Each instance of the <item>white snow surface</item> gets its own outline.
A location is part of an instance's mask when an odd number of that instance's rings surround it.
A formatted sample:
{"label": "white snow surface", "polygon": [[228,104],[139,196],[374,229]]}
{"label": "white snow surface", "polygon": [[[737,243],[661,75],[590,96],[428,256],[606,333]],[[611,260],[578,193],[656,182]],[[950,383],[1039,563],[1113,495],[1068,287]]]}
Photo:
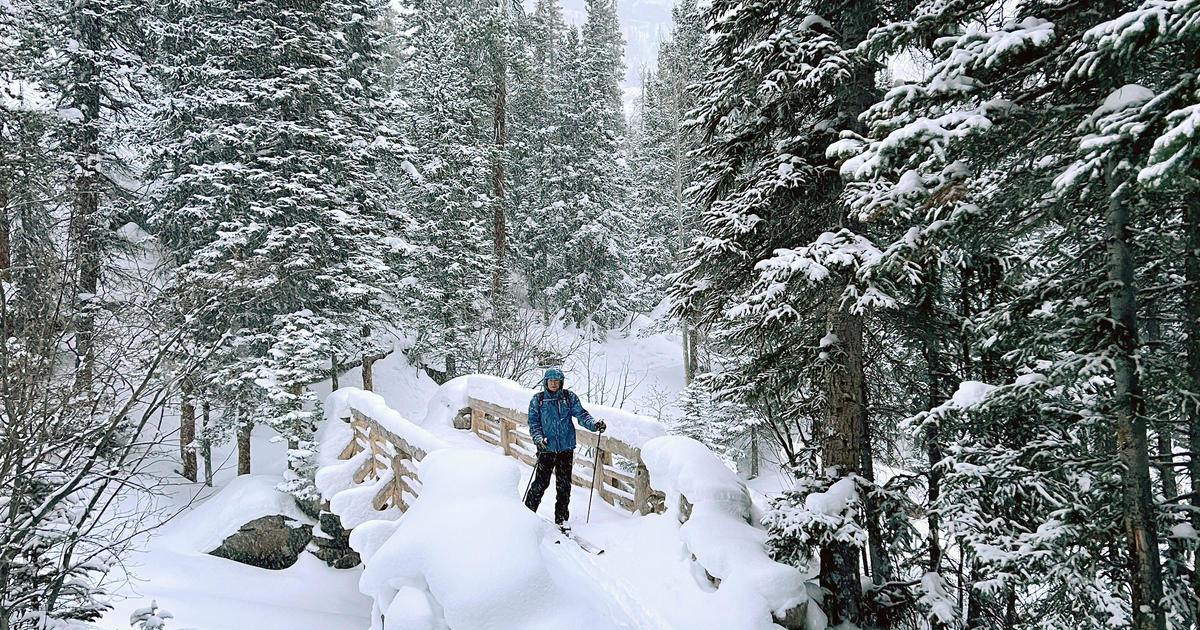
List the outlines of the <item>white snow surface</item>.
{"label": "white snow surface", "polygon": [[690,517],[680,526],[680,535],[689,551],[709,574],[721,579],[721,586],[714,595],[723,601],[720,615],[705,620],[704,627],[721,628],[777,628],[772,619],[772,612],[782,616],[787,610],[808,601],[803,578],[798,569],[772,561],[765,550],[766,532],[750,524],[751,502],[746,486],[712,452],[697,441],[683,436],[667,436],[647,442],[642,449],[643,461],[649,470],[652,487],[663,490],[667,497],[668,514],[679,516],[679,497],[685,497],[692,506]]}
{"label": "white snow surface", "polygon": [[958,388],[951,398],[952,405],[965,408],[973,406],[982,401],[987,394],[996,388],[995,386],[978,381],[967,380],[960,383]]}
{"label": "white snow surface", "polygon": [[[552,526],[528,510],[520,501],[518,486],[521,475],[515,459],[458,448],[432,452],[420,463],[419,472],[423,485],[420,499],[399,519],[393,534],[366,559],[360,586],[363,592],[374,597],[376,613],[387,613],[383,620],[376,614],[371,629],[439,630],[443,628],[502,629],[611,628],[610,616],[587,605],[587,598],[570,591],[572,585],[556,579],[542,550],[543,541]],[[371,551],[370,545],[364,545],[359,553]],[[356,531],[351,544],[360,543]]]}
{"label": "white snow surface", "polygon": [[[656,628],[774,628],[769,613],[787,599],[804,600],[800,572],[770,562],[763,549],[763,532],[743,518],[760,519],[763,495],[749,492],[712,455],[688,454],[688,447],[667,447],[661,461],[702,478],[685,482],[652,472],[652,485],[693,502],[691,518],[681,525],[677,499],[668,514],[633,516],[596,499],[587,523],[588,489],[572,487],[572,522],[576,532],[607,551],[594,557],[562,538],[546,521],[553,512],[553,488],[534,517],[519,501],[532,470],[466,431],[452,429],[451,420],[470,394],[523,411],[535,391],[501,379],[466,377],[439,387],[397,351],[375,364],[375,394],[345,388],[328,400],[319,434],[320,487],[355,522],[352,543],[376,574],[368,580],[366,567],[335,571],[307,553],[290,568],[273,572],[206,555],[202,550],[249,520],[274,512],[299,517],[290,500],[275,489],[286,471],[286,448],[266,426],[254,427],[252,476],[236,477],[232,443],[215,449],[216,489],[180,482],[165,499],[164,510],[182,514],[152,534],[123,568],[131,581],[118,589],[115,607],[99,621],[105,627],[127,627],[129,614],[153,599],[176,615],[169,627],[222,629],[358,630],[378,623],[371,610],[387,614],[388,628],[509,627]],[[567,387],[581,396],[587,409],[610,425],[609,434],[638,447],[666,437],[664,425],[634,412],[669,417],[683,382],[678,333],[656,331],[655,317],[638,317],[628,332],[612,331],[605,342],[586,342],[566,363]],[[350,405],[364,410],[399,435],[432,453],[420,468],[422,487],[407,513],[371,510],[368,500],[381,482],[353,483],[352,474],[368,455],[344,462],[337,459],[352,434],[340,417]],[[787,483],[764,474],[755,484],[766,493]],[[493,602],[494,623],[475,626],[486,601]],[[360,370],[355,368],[340,376],[341,385],[360,385]],[[160,477],[169,478],[178,460],[165,456]],[[168,414],[162,433],[177,436],[177,419]],[[632,391],[621,395],[612,385],[630,375]],[[569,344],[581,332],[554,324]],[[808,607],[812,627],[823,626],[817,606]],[[312,387],[323,399],[330,394],[329,380]],[[429,537],[405,543],[402,531]],[[589,396],[630,411],[589,403]],[[383,562],[400,557],[420,559],[420,563]],[[368,597],[359,590],[369,585],[379,588]],[[704,574],[723,578],[717,589]],[[168,452],[179,446],[168,437]]]}
{"label": "white snow surface", "polygon": [[310,519],[300,511],[292,497],[275,489],[280,481],[278,477],[270,475],[242,475],[234,478],[214,495],[193,509],[186,518],[171,522],[162,529],[159,540],[177,550],[195,553],[207,553],[219,547],[223,540],[238,531],[245,523],[265,516],[281,515],[303,523],[312,523]]}

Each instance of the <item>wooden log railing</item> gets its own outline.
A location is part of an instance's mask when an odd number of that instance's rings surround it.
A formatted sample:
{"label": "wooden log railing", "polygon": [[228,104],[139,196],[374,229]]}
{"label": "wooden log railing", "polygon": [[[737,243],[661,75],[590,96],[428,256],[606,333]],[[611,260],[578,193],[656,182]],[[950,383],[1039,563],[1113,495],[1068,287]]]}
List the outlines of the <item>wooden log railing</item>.
{"label": "wooden log railing", "polygon": [[[426,454],[425,450],[389,430],[367,415],[351,407],[351,417],[343,419],[353,428],[353,437],[340,454],[339,459],[348,460],[365,451],[372,453],[354,474],[353,480],[357,485],[368,479],[379,480],[391,476],[371,500],[375,510],[382,510],[393,507],[405,512],[422,488],[416,472],[416,465]],[[664,495],[651,489],[649,473],[640,456],[640,450],[614,438],[576,428],[577,442],[585,448],[602,448],[600,474],[595,485],[597,495],[605,502],[637,514],[659,513],[665,510]],[[505,454],[532,466],[536,464],[536,449],[529,434],[524,413],[471,397],[468,407],[460,411],[455,426],[472,431],[479,438],[501,448]],[[577,459],[571,483],[583,487],[591,487],[594,470],[594,457],[582,457]]]}
{"label": "wooden log railing", "polygon": [[353,438],[340,454],[339,459],[347,460],[364,451],[370,451],[371,455],[354,474],[353,481],[357,484],[369,478],[379,480],[385,471],[391,471],[391,479],[379,489],[371,502],[375,510],[383,510],[389,507],[396,507],[403,513],[419,493],[421,485],[417,477],[415,464],[426,456],[425,451],[385,428],[373,419],[351,407],[351,417],[343,419],[351,424],[353,431]]}

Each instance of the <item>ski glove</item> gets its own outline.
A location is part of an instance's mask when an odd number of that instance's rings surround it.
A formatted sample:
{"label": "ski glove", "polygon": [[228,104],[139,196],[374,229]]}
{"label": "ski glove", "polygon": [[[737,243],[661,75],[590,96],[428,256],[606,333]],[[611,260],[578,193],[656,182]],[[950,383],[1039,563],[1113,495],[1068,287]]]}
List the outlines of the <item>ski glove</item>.
{"label": "ski glove", "polygon": [[544,451],[548,446],[548,440],[544,437],[536,440],[536,446],[539,451]]}
{"label": "ski glove", "polygon": [[606,430],[606,424],[603,420],[599,420],[594,423],[597,431],[601,433]]}

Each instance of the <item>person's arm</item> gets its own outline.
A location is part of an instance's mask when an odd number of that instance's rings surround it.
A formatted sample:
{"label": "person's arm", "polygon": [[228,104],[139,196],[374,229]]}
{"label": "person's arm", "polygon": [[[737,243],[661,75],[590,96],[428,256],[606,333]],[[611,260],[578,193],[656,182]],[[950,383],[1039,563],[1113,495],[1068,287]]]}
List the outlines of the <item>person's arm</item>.
{"label": "person's arm", "polygon": [[535,444],[540,448],[541,443],[544,439],[542,428],[540,413],[540,406],[538,403],[538,395],[535,394],[531,400],[529,407],[527,423],[530,431],[530,434]]}
{"label": "person's arm", "polygon": [[570,396],[571,413],[578,421],[584,427],[591,431],[596,431],[597,427],[590,413],[582,407],[579,397],[571,391]]}

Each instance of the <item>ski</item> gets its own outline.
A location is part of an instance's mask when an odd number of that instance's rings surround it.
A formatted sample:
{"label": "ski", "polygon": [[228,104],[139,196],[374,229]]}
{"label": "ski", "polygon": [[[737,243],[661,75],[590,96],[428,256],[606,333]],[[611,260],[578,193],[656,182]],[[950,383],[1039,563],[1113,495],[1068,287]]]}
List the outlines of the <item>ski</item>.
{"label": "ski", "polygon": [[[606,551],[602,548],[574,533],[569,528],[555,525],[555,529],[565,538],[570,540],[583,550],[594,555],[601,555]],[[562,540],[555,540],[555,544],[560,544]]]}

